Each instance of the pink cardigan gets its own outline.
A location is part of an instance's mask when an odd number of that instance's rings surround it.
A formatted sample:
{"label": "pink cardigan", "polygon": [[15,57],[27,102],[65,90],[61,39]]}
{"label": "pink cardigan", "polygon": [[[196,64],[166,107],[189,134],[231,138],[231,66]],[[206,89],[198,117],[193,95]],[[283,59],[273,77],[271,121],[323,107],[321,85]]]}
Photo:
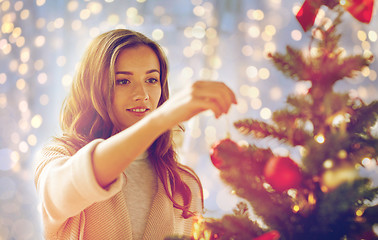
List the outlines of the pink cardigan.
{"label": "pink cardigan", "polygon": [[[42,214],[46,239],[82,240],[87,239],[94,240],[99,239],[132,239],[132,231],[123,189],[127,185],[126,175],[122,174],[106,190],[98,185],[93,172],[91,156],[97,144],[104,140],[98,139],[89,143],[77,152],[70,147],[55,140],[43,148],[36,162],[35,177],[35,185],[42,204]],[[167,236],[178,235],[191,235],[193,218],[185,219],[181,217],[182,211],[175,208],[166,194],[162,184],[159,179],[157,192],[154,198],[147,222],[146,228],[143,239],[149,239],[160,240]],[[199,186],[193,178],[184,173],[183,178],[192,190],[193,198],[190,210],[198,213],[202,212]],[[181,196],[175,196],[176,201],[183,202]]]}

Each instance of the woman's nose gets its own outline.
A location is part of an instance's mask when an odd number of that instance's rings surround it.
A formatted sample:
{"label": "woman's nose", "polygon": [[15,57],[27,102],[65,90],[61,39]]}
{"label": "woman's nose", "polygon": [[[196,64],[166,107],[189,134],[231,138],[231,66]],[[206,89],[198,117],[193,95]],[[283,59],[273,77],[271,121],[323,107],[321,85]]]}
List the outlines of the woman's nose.
{"label": "woman's nose", "polygon": [[139,84],[135,85],[135,86],[133,90],[133,96],[135,101],[142,100],[147,100],[148,98],[148,92],[144,85],[142,84]]}

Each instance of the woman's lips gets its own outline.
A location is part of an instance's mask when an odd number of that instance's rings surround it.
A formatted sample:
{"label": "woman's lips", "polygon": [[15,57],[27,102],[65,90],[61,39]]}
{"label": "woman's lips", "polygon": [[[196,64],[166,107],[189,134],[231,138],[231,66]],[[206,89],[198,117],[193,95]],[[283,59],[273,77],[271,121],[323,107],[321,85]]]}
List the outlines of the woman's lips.
{"label": "woman's lips", "polygon": [[134,115],[139,116],[143,116],[150,110],[149,108],[145,108],[141,107],[142,108],[137,107],[139,108],[131,108],[126,110]]}

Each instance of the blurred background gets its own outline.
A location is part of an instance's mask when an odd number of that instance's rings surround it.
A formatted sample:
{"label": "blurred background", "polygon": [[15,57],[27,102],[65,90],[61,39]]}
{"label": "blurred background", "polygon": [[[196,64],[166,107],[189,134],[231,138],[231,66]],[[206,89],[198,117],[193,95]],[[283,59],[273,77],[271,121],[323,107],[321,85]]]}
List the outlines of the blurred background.
{"label": "blurred background", "polygon": [[[242,143],[254,143],[253,139],[242,136],[234,129],[233,122],[247,117],[270,121],[272,112],[285,106],[287,94],[305,93],[309,86],[304,82],[296,82],[286,78],[274,68],[267,56],[269,52],[284,52],[287,45],[305,49],[309,49],[311,32],[303,32],[295,16],[303,2],[298,0],[174,0],[24,0],[0,0],[0,199],[0,239],[42,239],[42,229],[39,205],[33,182],[33,161],[37,152],[49,138],[60,133],[59,124],[59,113],[62,102],[68,91],[78,62],[89,42],[100,33],[117,28],[127,28],[141,32],[160,43],[166,52],[170,63],[169,83],[172,95],[197,79],[209,79],[226,82],[235,92],[238,99],[238,105],[233,107],[228,115],[216,120],[211,113],[205,112],[184,124],[186,131],[176,137],[181,161],[195,169],[203,183],[205,198],[206,217],[219,217],[232,211],[239,199],[233,195],[231,190],[220,181],[217,170],[210,161],[209,150],[212,144],[230,134],[233,139]],[[340,46],[349,54],[378,53],[378,20],[375,2],[372,21],[368,24],[360,23],[347,12],[343,16],[343,23],[338,30],[342,35]],[[350,93],[368,103],[378,98],[378,82],[377,78],[378,64],[376,60],[354,78],[339,82],[335,87],[337,91]],[[292,154],[294,159],[299,159],[295,151],[268,139],[255,143],[271,148],[277,154]],[[320,24],[320,19],[328,14],[327,8],[322,6],[314,25]],[[377,167],[366,174],[377,174]]]}

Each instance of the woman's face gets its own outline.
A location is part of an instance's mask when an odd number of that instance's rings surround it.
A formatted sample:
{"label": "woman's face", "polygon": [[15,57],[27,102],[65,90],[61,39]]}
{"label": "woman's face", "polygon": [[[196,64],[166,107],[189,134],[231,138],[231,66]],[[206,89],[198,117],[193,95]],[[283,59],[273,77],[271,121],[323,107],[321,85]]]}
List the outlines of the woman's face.
{"label": "woman's face", "polygon": [[129,127],[157,108],[159,100],[161,96],[160,70],[160,66],[158,58],[154,51],[149,47],[145,45],[141,45],[131,48],[127,48],[121,51],[117,58],[115,65],[115,82],[114,93],[112,101],[112,109],[116,119],[122,130]]}

